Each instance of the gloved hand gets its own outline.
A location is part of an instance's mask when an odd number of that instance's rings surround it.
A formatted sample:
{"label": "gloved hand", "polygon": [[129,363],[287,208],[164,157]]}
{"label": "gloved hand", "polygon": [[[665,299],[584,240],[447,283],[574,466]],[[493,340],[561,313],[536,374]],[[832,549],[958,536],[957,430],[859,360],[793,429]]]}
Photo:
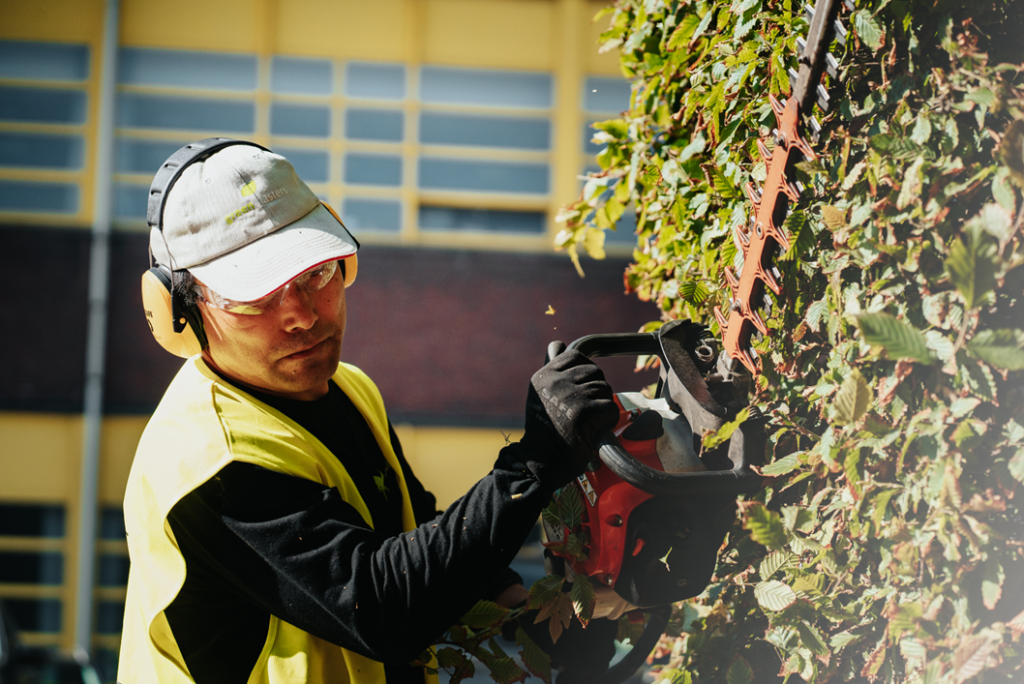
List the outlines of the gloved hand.
{"label": "gloved hand", "polygon": [[603,372],[582,353],[573,350],[560,353],[532,376],[527,398],[524,435],[520,443],[524,447],[527,466],[538,479],[556,487],[561,486],[578,476],[593,457],[597,437],[602,431],[613,428],[618,418],[618,410],[610,387],[604,378]]}

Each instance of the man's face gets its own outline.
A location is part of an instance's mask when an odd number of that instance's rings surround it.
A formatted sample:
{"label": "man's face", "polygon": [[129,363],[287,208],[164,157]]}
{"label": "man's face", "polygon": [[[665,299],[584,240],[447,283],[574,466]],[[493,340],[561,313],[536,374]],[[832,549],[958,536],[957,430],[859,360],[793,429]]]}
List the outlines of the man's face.
{"label": "man's face", "polygon": [[341,267],[321,290],[309,292],[289,286],[280,305],[259,315],[233,314],[210,305],[202,299],[198,300],[209,345],[203,353],[204,360],[229,379],[273,395],[300,400],[312,400],[327,394],[329,380],[337,370],[346,324],[346,309],[344,279]]}

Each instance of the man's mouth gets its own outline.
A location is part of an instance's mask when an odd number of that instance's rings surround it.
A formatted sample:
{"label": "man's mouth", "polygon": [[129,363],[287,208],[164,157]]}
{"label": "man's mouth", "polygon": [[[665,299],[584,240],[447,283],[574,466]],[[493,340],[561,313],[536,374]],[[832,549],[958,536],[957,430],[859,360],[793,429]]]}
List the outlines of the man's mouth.
{"label": "man's mouth", "polygon": [[315,354],[331,337],[328,336],[312,345],[287,355],[283,358],[294,360],[301,360]]}

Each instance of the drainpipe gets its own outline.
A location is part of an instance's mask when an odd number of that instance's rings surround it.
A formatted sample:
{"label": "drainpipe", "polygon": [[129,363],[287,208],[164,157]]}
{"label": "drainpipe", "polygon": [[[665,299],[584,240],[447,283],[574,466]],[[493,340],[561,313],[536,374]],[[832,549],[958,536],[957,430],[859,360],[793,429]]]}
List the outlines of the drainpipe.
{"label": "drainpipe", "polygon": [[76,600],[74,642],[76,654],[90,654],[93,617],[93,588],[95,582],[99,459],[103,408],[109,275],[115,106],[119,25],[119,0],[106,0],[102,46],[94,177],[95,190],[89,277],[82,459],[78,519],[78,569],[75,591]]}

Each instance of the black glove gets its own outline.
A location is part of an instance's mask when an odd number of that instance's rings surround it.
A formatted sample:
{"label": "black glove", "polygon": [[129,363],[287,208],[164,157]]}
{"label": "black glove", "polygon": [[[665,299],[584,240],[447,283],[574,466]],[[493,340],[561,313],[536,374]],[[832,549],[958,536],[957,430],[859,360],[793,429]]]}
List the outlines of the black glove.
{"label": "black glove", "polygon": [[526,404],[525,431],[520,443],[526,452],[523,456],[527,466],[538,479],[557,487],[565,484],[582,473],[587,463],[593,458],[597,437],[603,431],[613,428],[618,419],[618,409],[613,400],[613,394],[601,370],[580,352],[573,350],[560,353],[532,376]]}

